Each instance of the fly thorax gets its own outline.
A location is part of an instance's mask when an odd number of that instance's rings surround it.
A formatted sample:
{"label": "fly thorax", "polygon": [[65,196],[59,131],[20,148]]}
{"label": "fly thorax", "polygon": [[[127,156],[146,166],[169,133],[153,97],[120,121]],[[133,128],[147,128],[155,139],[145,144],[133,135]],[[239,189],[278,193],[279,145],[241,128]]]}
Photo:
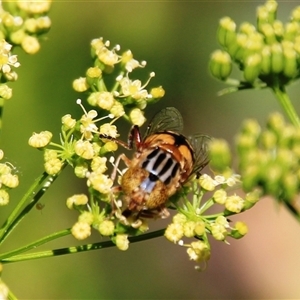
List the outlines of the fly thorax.
{"label": "fly thorax", "polygon": [[142,162],[141,165],[142,168],[149,172],[149,176],[141,183],[140,187],[147,193],[151,193],[155,186],[158,180],[167,185],[171,183],[172,179],[176,177],[178,174],[180,167],[179,163],[172,157],[171,153],[164,151],[158,147],[153,149],[145,158]]}

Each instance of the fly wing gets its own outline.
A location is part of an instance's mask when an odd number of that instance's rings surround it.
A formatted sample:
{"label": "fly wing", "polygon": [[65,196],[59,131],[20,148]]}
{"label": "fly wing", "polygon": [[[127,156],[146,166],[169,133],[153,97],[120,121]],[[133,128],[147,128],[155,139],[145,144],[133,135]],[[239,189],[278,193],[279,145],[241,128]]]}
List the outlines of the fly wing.
{"label": "fly wing", "polygon": [[154,115],[148,126],[145,136],[158,132],[169,131],[177,132],[180,133],[183,129],[183,121],[182,117],[180,113],[176,108],[172,107],[166,107]]}
{"label": "fly wing", "polygon": [[188,139],[194,151],[194,157],[195,159],[192,173],[190,174],[199,174],[200,171],[208,164],[209,160],[209,144],[211,140],[210,136],[199,134],[194,134],[196,135],[189,136]]}

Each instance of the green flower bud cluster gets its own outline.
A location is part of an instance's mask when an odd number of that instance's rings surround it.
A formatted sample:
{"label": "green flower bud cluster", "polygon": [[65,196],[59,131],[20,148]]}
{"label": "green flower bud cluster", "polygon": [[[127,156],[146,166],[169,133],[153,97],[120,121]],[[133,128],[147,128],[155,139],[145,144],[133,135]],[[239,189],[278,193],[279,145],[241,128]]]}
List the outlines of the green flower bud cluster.
{"label": "green flower bud cluster", "polygon": [[[241,222],[237,222],[232,226],[227,219],[227,216],[238,214],[254,205],[259,200],[259,195],[253,192],[249,193],[243,198],[236,194],[232,194],[228,192],[228,188],[232,189],[240,183],[239,176],[230,170],[226,162],[226,168],[227,175],[216,175],[214,178],[206,174],[201,175],[199,179],[196,179],[187,186],[179,195],[175,195],[171,200],[178,212],[172,219],[172,223],[168,225],[165,232],[165,236],[168,240],[181,246],[187,247],[187,253],[190,259],[201,265],[199,269],[203,269],[202,263],[205,266],[210,257],[211,251],[211,245],[209,239],[210,235],[216,240],[228,243],[226,239],[230,237],[238,239],[244,236],[247,232],[247,227],[245,223]],[[213,152],[218,156],[224,148],[221,141],[217,141],[213,140],[212,142],[217,144],[212,146],[216,150],[217,145],[221,145],[222,150]],[[213,207],[219,208],[222,207],[222,212],[211,214],[207,211]],[[190,243],[184,241],[190,238],[198,240]],[[216,161],[220,162],[219,167],[225,163],[216,158]],[[215,154],[211,153],[212,159]],[[193,198],[192,202],[188,199]],[[180,196],[180,200],[176,199]]]}
{"label": "green flower bud cluster", "polygon": [[[110,41],[103,41],[103,37],[91,41],[91,53],[94,65],[88,69],[85,77],[81,77],[73,81],[73,88],[79,92],[84,92],[88,94],[87,100],[90,105],[104,111],[108,112],[116,117],[123,117],[135,125],[141,126],[146,120],[143,111],[149,103],[154,103],[164,96],[164,91],[162,87],[158,87],[152,88],[149,92],[146,88],[150,81],[155,76],[154,72],[150,73],[149,79],[144,84],[138,79],[132,80],[129,76],[136,68],[143,68],[147,65],[145,61],[140,62],[134,59],[132,52],[128,50],[120,54],[120,45],[110,48]],[[112,82],[113,75],[115,79]]]}
{"label": "green flower bud cluster", "polygon": [[242,23],[239,28],[231,18],[225,17],[220,20],[217,36],[219,42],[223,49],[215,51],[211,56],[209,65],[211,74],[219,80],[227,81],[231,73],[233,63],[236,64],[243,74],[243,80],[239,83],[245,87],[254,86],[267,86],[272,87],[276,85],[282,86],[300,77],[300,20],[299,16],[300,6],[295,8],[292,12],[289,21],[285,24],[276,18],[277,10],[277,2],[274,0],[268,0],[264,5],[257,8],[257,22],[256,26],[246,22]]}
{"label": "green flower bud cluster", "polygon": [[35,1],[24,1],[19,0],[15,1],[10,1],[3,3],[0,12],[1,23],[0,26],[0,40],[4,39],[11,44],[15,46],[20,46],[27,54],[34,54],[39,51],[40,47],[39,37],[48,32],[51,26],[51,20],[47,15],[51,6],[51,0]]}
{"label": "green flower bud cluster", "polygon": [[244,190],[249,191],[259,187],[261,195],[271,195],[276,199],[288,202],[292,201],[300,192],[300,129],[285,122],[281,114],[277,113],[272,113],[268,119],[266,128],[263,130],[255,120],[246,120],[243,125],[241,130],[236,139],[236,143],[239,156],[239,169],[242,175]]}

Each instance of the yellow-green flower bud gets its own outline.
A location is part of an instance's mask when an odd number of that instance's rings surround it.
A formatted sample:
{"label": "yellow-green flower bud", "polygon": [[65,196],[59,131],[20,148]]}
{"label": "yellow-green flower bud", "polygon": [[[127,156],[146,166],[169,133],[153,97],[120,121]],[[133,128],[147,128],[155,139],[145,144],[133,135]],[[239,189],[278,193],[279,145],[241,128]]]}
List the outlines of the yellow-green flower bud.
{"label": "yellow-green flower bud", "polygon": [[51,132],[47,131],[43,131],[39,133],[33,133],[33,134],[29,139],[28,144],[33,147],[36,148],[42,148],[48,145],[50,142],[53,136]]}
{"label": "yellow-green flower bud", "polygon": [[256,53],[247,57],[245,60],[244,67],[244,74],[243,74],[246,81],[250,82],[248,83],[253,83],[258,77],[260,73],[261,69],[261,64],[262,58],[261,60],[261,55]]}
{"label": "yellow-green flower bud", "polygon": [[75,207],[73,206],[86,205],[88,202],[88,197],[84,194],[76,194],[72,196],[67,198],[66,203],[66,204],[69,209],[73,209]]}
{"label": "yellow-green flower bud", "polygon": [[109,152],[113,152],[117,151],[118,147],[118,144],[116,142],[112,141],[108,141],[101,147],[100,154],[103,155]]}
{"label": "yellow-green flower bud", "polygon": [[225,190],[221,189],[214,191],[213,197],[214,201],[219,204],[224,205],[227,197],[227,194]]}
{"label": "yellow-green flower bud", "polygon": [[8,204],[9,202],[9,195],[7,191],[2,189],[0,189],[0,206],[4,206]]}
{"label": "yellow-green flower bud", "polygon": [[284,28],[283,23],[279,20],[275,20],[273,24],[273,27],[275,35],[278,39],[279,40],[281,40],[284,34]]}
{"label": "yellow-green flower bud", "polygon": [[258,122],[254,119],[247,119],[243,122],[242,126],[242,130],[241,128],[242,133],[247,135],[255,137],[255,138],[258,137],[261,132],[261,128]]}
{"label": "yellow-green flower bud", "polygon": [[81,77],[79,78],[74,80],[72,85],[74,90],[78,92],[83,92],[87,90],[88,90],[89,86],[85,77]]}
{"label": "yellow-green flower bud", "polygon": [[245,199],[244,206],[243,210],[245,210],[249,209],[255,205],[259,200],[261,195],[261,191],[257,189],[254,189],[256,190],[250,192],[246,194]]}
{"label": "yellow-green flower bud", "polygon": [[269,23],[269,13],[266,7],[264,6],[258,6],[257,9],[256,13],[257,17],[257,27],[260,32],[262,25]]}
{"label": "yellow-green flower bud", "polygon": [[194,230],[196,226],[196,223],[193,221],[188,221],[183,224],[183,226],[184,236],[189,237],[189,238],[194,237],[195,233]]}
{"label": "yellow-green flower bud", "polygon": [[173,223],[177,223],[182,224],[186,222],[187,221],[187,217],[184,215],[180,213],[176,213],[178,214],[174,215],[172,219]]}
{"label": "yellow-green flower bud", "polygon": [[27,36],[24,30],[25,29],[20,29],[16,31],[15,31],[10,34],[10,38],[11,42],[18,45],[22,43],[23,39]]}
{"label": "yellow-green flower bud", "polygon": [[277,43],[276,43],[272,45],[271,46],[271,67],[272,73],[278,74],[278,73],[282,72],[284,65],[283,52],[281,44]]}
{"label": "yellow-green flower bud", "polygon": [[284,59],[284,63],[283,72],[285,76],[291,79],[296,77],[298,73],[297,58],[297,54],[295,50],[293,49],[287,48],[289,49],[284,49],[283,54]]}
{"label": "yellow-green flower bud", "polygon": [[263,6],[259,6],[257,9],[257,26],[260,31],[263,24],[269,23],[272,24],[275,20],[276,19],[277,7],[278,5],[276,1],[274,0],[268,0]]}
{"label": "yellow-green flower bud", "polygon": [[265,131],[263,131],[260,136],[260,141],[262,145],[265,149],[274,149],[274,148],[276,145],[277,141],[277,137],[275,133],[271,131],[267,130]]}
{"label": "yellow-green flower bud", "polygon": [[293,21],[300,22],[300,6],[296,6],[298,7],[295,7],[291,14],[291,20]]}
{"label": "yellow-green flower bud", "polygon": [[104,221],[100,223],[98,229],[101,235],[106,236],[110,236],[114,234],[115,226],[113,222],[114,221],[108,220],[104,220]]}
{"label": "yellow-green flower bud", "polygon": [[271,71],[271,47],[269,45],[265,45],[267,46],[264,46],[261,52],[261,73],[265,75],[269,74]]}
{"label": "yellow-green flower bud", "polygon": [[236,37],[236,41],[234,42],[228,46],[228,52],[234,60],[238,61],[242,61],[245,55],[245,51],[248,40],[248,35],[242,33],[238,33]]}
{"label": "yellow-green flower bud", "polygon": [[286,24],[285,29],[284,36],[284,40],[290,41],[294,41],[295,37],[299,35],[300,27],[299,23],[295,21],[294,21]]}
{"label": "yellow-green flower bud", "polygon": [[1,18],[2,22],[5,27],[13,27],[15,25],[14,18],[12,15],[7,12],[3,12],[5,13],[2,13]]}
{"label": "yellow-green flower bud", "polygon": [[91,85],[96,84],[101,77],[102,76],[102,72],[100,68],[96,66],[94,67],[90,67],[86,72],[86,78],[88,85]]}
{"label": "yellow-green flower bud", "polygon": [[162,98],[165,94],[165,90],[161,87],[163,86],[158,86],[160,87],[153,88],[151,89],[150,94],[151,94],[153,98],[157,99],[158,98]]}
{"label": "yellow-green flower bud", "polygon": [[82,164],[75,166],[74,171],[75,175],[80,178],[85,178],[87,174],[88,170],[88,165],[86,163],[82,163]]}
{"label": "yellow-green flower bud", "polygon": [[94,154],[95,154],[94,151],[92,144],[88,141],[78,140],[75,144],[74,149],[76,154],[81,157],[88,160],[93,158]]}
{"label": "yellow-green flower bud", "polygon": [[215,139],[211,141],[209,146],[210,150],[210,164],[211,168],[222,173],[225,170],[230,166],[231,162],[231,154],[229,146],[226,140],[220,139]]}
{"label": "yellow-green flower bud", "polygon": [[223,225],[216,222],[211,224],[211,233],[213,237],[217,240],[221,241],[225,240],[225,239],[227,235],[228,234],[226,229]]}
{"label": "yellow-green flower bud", "polygon": [[248,35],[248,36],[256,32],[256,29],[254,25],[248,22],[244,22],[240,25],[239,32],[240,33],[242,33]]}
{"label": "yellow-green flower bud", "polygon": [[269,14],[269,22],[272,23],[275,21],[276,17],[277,10],[278,4],[276,0],[268,0],[265,4],[265,6]]}
{"label": "yellow-green flower bud", "polygon": [[45,149],[44,152],[44,160],[46,161],[57,158],[58,156],[58,152],[56,150],[50,149]]}
{"label": "yellow-green flower bud", "polygon": [[239,164],[243,164],[248,167],[244,170],[243,174],[243,178],[242,183],[244,191],[251,191],[256,185],[259,180],[260,170],[260,166],[255,164],[256,165],[249,165],[249,160],[245,160],[247,161],[243,161]]}
{"label": "yellow-green flower bud", "polygon": [[36,21],[37,28],[39,33],[46,32],[50,29],[51,25],[51,19],[47,16],[44,16],[37,18]]}
{"label": "yellow-green flower bud", "polygon": [[213,191],[215,188],[217,184],[217,183],[213,178],[206,174],[202,174],[204,175],[201,175],[199,179],[198,179],[200,186],[204,189],[208,191]]}
{"label": "yellow-green flower bud", "polygon": [[198,221],[197,223],[196,221],[196,225],[194,229],[195,235],[200,236],[202,236],[205,232],[205,223],[202,221]]}
{"label": "yellow-green flower bud", "polygon": [[82,222],[86,223],[90,225],[92,225],[94,219],[93,214],[92,212],[88,211],[84,211],[79,215],[78,220],[78,222]]}
{"label": "yellow-green flower bud", "polygon": [[133,55],[131,51],[132,50],[128,50],[124,52],[123,52],[121,56],[121,61],[125,66],[125,64],[133,59]]}
{"label": "yellow-green flower bud", "polygon": [[262,24],[261,28],[261,32],[264,34],[265,38],[265,42],[270,45],[276,42],[277,41],[276,38],[274,30],[272,25],[268,23],[264,24]]}
{"label": "yellow-green flower bud", "polygon": [[276,112],[275,112],[271,114],[270,115],[267,122],[267,127],[271,130],[275,132],[276,134],[280,135],[283,130],[284,130],[285,126],[285,121],[283,117],[280,113]]}
{"label": "yellow-green flower bud", "polygon": [[123,105],[119,102],[120,101],[115,100],[113,105],[110,110],[110,113],[114,115],[115,117],[119,117],[124,115],[125,113]]}
{"label": "yellow-green flower bud", "polygon": [[260,54],[261,51],[264,45],[264,39],[263,35],[257,32],[255,32],[248,36],[247,41],[244,46],[243,60],[244,62],[247,58],[248,57],[254,54]]}
{"label": "yellow-green flower bud", "polygon": [[26,19],[24,23],[25,30],[30,33],[35,33],[37,30],[37,23],[35,18],[28,18],[30,19]]}
{"label": "yellow-green flower bud", "polygon": [[230,236],[236,239],[242,238],[244,235],[248,233],[248,228],[246,224],[243,222],[240,221],[236,222],[234,227],[230,233]]}
{"label": "yellow-green flower bud", "polygon": [[0,180],[2,184],[9,188],[14,188],[18,186],[19,184],[19,180],[18,176],[10,173],[2,175],[1,174]]}
{"label": "yellow-green flower bud", "polygon": [[40,49],[40,44],[37,38],[32,36],[25,36],[22,41],[21,44],[21,46],[26,53],[31,54],[36,54]]}
{"label": "yellow-green flower bud", "polygon": [[240,196],[236,195],[232,195],[227,197],[225,203],[225,207],[228,211],[236,213],[240,213],[244,207],[244,203],[245,201]]}
{"label": "yellow-green flower bud", "polygon": [[125,251],[129,248],[129,244],[128,235],[124,234],[117,234],[116,239],[115,237],[115,242],[118,249],[124,251]]}
{"label": "yellow-green flower bud", "polygon": [[10,88],[5,84],[0,84],[0,97],[6,100],[10,99],[12,96],[12,89]]}
{"label": "yellow-green flower bud", "polygon": [[179,223],[172,223],[168,225],[165,231],[165,232],[164,236],[170,241],[174,243],[177,243],[184,235],[183,225]]}
{"label": "yellow-green flower bud", "polygon": [[45,171],[50,175],[55,175],[59,173],[63,165],[63,164],[61,160],[57,158],[53,158],[55,159],[51,159],[45,162],[44,165]]}
{"label": "yellow-green flower bud", "polygon": [[91,234],[91,228],[90,224],[83,222],[78,222],[74,224],[71,230],[72,235],[78,240],[82,240],[88,238]]}
{"label": "yellow-green flower bud", "polygon": [[219,25],[217,36],[219,43],[226,48],[236,39],[236,25],[234,21],[230,18],[229,17],[225,17],[220,20]]}
{"label": "yellow-green flower bud", "polygon": [[265,181],[265,188],[266,192],[271,194],[272,195],[276,196],[279,194],[280,188],[280,180],[283,174],[281,165],[274,163],[265,167],[262,171],[262,179],[264,183]]}
{"label": "yellow-green flower bud", "polygon": [[74,128],[76,124],[76,120],[72,118],[70,114],[67,114],[63,116],[61,120],[63,125],[64,130],[69,130]]}
{"label": "yellow-green flower bud", "polygon": [[144,116],[143,111],[138,108],[135,108],[131,110],[129,116],[130,120],[133,125],[141,126],[145,123],[146,119]]}
{"label": "yellow-green flower bud", "polygon": [[284,189],[284,194],[285,200],[291,200],[297,195],[299,184],[299,179],[297,175],[298,174],[291,173],[289,173],[282,177],[282,185]]}
{"label": "yellow-green flower bud", "polygon": [[226,80],[229,76],[231,73],[232,68],[232,64],[230,56],[228,53],[220,50],[216,50],[216,51],[212,53],[211,58],[209,64],[209,68],[212,75],[218,79],[222,80]]}

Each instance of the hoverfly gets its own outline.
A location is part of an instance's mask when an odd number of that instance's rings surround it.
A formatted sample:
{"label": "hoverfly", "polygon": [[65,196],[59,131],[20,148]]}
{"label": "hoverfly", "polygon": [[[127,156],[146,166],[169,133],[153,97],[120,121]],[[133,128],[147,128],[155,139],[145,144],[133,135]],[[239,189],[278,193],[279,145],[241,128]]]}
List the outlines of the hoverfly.
{"label": "hoverfly", "polygon": [[120,189],[123,193],[127,204],[127,211],[139,214],[137,216],[166,218],[169,214],[165,206],[168,199],[173,195],[194,175],[199,173],[208,163],[208,144],[210,137],[203,135],[194,135],[190,137],[186,137],[181,134],[183,127],[183,120],[179,111],[173,107],[167,107],[156,114],[151,121],[142,139],[139,126],[133,126],[130,131],[127,144],[123,142],[107,136],[101,135],[100,138],[108,138],[128,149],[133,149],[134,143],[136,150],[131,161],[124,154],[120,155],[116,162],[114,170],[112,174],[113,181],[116,175],[118,165],[122,159],[128,168],[121,178],[121,182]]}

